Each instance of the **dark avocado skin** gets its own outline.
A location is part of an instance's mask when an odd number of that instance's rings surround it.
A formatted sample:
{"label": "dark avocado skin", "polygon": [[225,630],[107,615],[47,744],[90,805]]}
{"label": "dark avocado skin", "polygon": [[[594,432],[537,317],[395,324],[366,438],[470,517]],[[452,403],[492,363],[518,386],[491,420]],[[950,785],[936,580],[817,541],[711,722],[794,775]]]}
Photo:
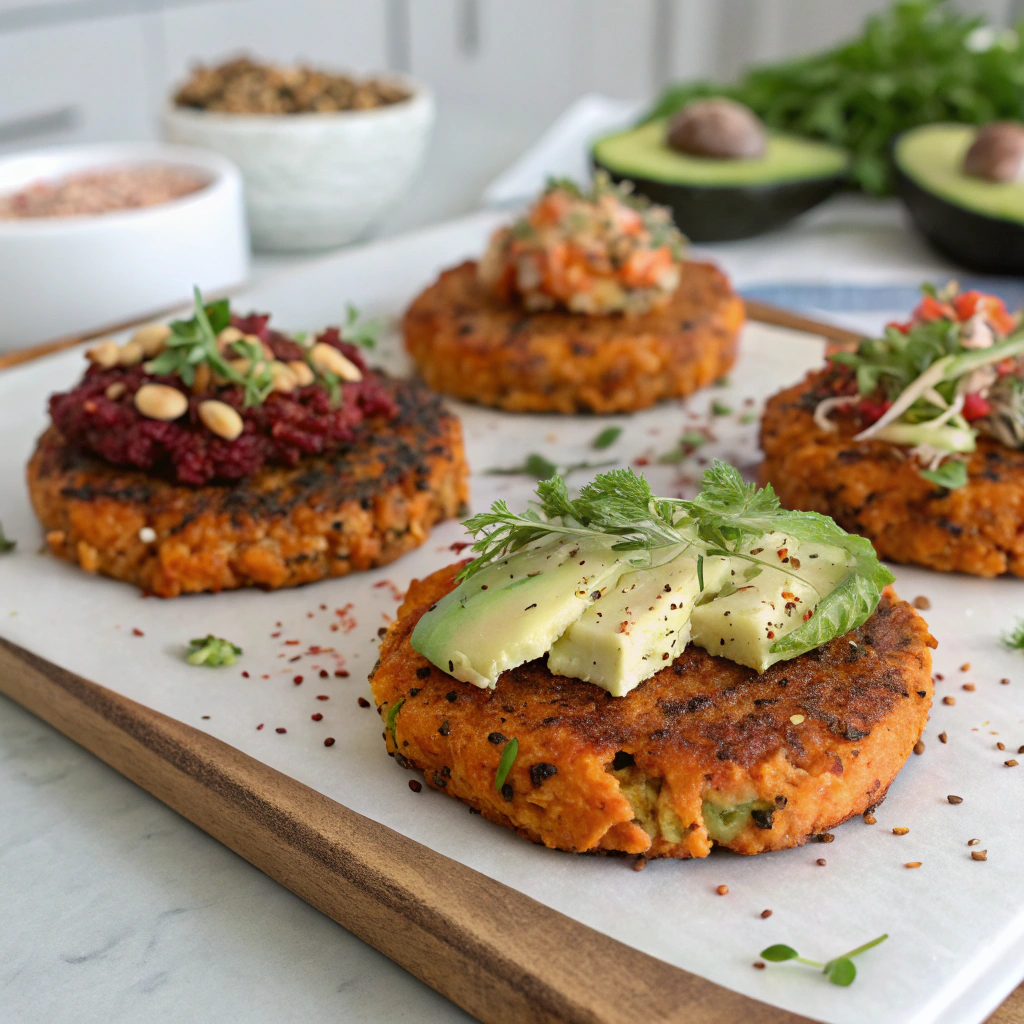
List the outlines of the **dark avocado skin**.
{"label": "dark avocado skin", "polygon": [[846,182],[845,174],[777,183],[721,187],[673,184],[641,178],[628,178],[602,165],[591,156],[593,167],[607,171],[614,182],[632,181],[638,193],[672,210],[677,227],[693,242],[717,242],[743,239],[773,230],[813,208],[838,191]]}
{"label": "dark avocado skin", "polygon": [[895,191],[905,204],[916,226],[937,252],[965,268],[988,274],[1024,275],[1024,224],[984,215],[959,206],[921,187],[893,160]]}

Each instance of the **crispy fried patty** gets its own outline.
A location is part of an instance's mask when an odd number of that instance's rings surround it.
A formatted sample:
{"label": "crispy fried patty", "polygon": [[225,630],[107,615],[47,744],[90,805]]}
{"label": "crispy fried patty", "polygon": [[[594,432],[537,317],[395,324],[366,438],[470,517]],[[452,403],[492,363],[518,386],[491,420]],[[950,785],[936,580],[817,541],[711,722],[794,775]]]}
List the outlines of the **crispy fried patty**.
{"label": "crispy fried patty", "polygon": [[436,390],[469,401],[514,411],[616,413],[643,409],[665,399],[683,397],[723,376],[735,362],[744,312],[725,275],[711,264],[688,262],[683,265],[681,284],[667,308],[641,316],[588,316],[563,312],[527,312],[519,307],[506,305],[489,295],[477,281],[477,262],[469,261],[446,271],[412,303],[404,318],[405,344],[426,382]]}
{"label": "crispy fried patty", "polygon": [[761,441],[765,454],[761,482],[771,482],[785,506],[827,514],[848,531],[870,538],[881,558],[926,566],[941,571],[960,571],[988,578],[1008,573],[1024,577],[1024,451],[1013,450],[983,435],[969,461],[967,486],[951,491],[922,479],[902,448],[883,441],[854,442],[855,425],[837,416],[837,432],[825,432],[815,425],[812,414],[819,400],[829,396],[822,392],[823,370],[769,399],[762,422]]}
{"label": "crispy fried patty", "polygon": [[[887,591],[874,615],[857,630],[799,658],[777,664],[762,674],[689,645],[673,663],[620,699],[589,683],[550,674],[543,658],[502,674],[492,691],[454,680],[411,649],[410,636],[422,613],[454,586],[458,564],[414,583],[383,643],[371,684],[382,717],[403,698],[387,748],[405,767],[422,771],[428,784],[475,807],[487,818],[547,846],[575,852],[608,851],[676,858],[705,857],[715,842],[708,830],[709,808],[754,807],[737,833],[722,844],[743,855],[796,846],[879,803],[925,727],[933,694],[930,649],[935,643],[918,613]],[[501,792],[494,785],[501,753],[512,737],[518,740],[518,754]]]}
{"label": "crispy fried patty", "polygon": [[29,492],[53,553],[86,569],[136,584],[146,592],[163,596],[255,586],[273,590],[386,564],[421,543],[435,522],[457,514],[467,500],[467,472],[459,420],[443,409],[440,399],[415,382],[386,381],[400,409],[397,418],[383,423],[364,422],[350,447],[306,458],[293,468],[267,466],[240,483],[188,488],[141,472],[114,467],[70,446],[52,426],[42,437],[28,467]]}

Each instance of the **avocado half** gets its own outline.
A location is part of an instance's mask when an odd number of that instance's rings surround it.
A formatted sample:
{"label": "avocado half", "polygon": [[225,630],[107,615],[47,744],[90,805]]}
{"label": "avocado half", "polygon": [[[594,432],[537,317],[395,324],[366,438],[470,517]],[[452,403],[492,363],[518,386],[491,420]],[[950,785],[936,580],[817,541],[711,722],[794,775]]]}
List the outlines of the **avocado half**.
{"label": "avocado half", "polygon": [[631,180],[638,193],[672,209],[678,228],[693,241],[708,242],[742,239],[774,229],[821,203],[846,182],[849,161],[846,152],[838,147],[790,135],[770,133],[765,156],[751,159],[719,159],[690,156],[670,148],[665,141],[666,121],[661,119],[599,139],[591,149],[594,167],[606,170],[614,181]]}
{"label": "avocado half", "polygon": [[1024,275],[1024,182],[992,182],[968,176],[962,172],[963,159],[977,132],[976,126],[940,122],[911,129],[896,137],[892,147],[896,192],[905,204],[916,226],[938,252],[967,268],[986,273]]}

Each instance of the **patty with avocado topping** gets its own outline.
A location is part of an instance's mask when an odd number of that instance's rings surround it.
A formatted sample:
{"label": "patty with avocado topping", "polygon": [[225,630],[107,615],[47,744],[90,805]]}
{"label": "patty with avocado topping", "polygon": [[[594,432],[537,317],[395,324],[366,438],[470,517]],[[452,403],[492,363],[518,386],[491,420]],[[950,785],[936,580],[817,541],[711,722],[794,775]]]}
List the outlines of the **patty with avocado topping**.
{"label": "patty with avocado topping", "polygon": [[488,816],[552,847],[678,857],[705,856],[714,842],[746,854],[792,846],[878,802],[924,729],[931,698],[929,635],[918,615],[885,587],[893,578],[865,539],[850,535],[822,515],[784,510],[770,487],[759,489],[718,461],[705,471],[701,492],[691,500],[655,496],[644,478],[624,469],[600,474],[573,499],[559,477],[538,484],[535,505],[517,514],[501,501],[466,522],[477,558],[414,583],[385,641],[371,681],[391,753],[405,766],[423,769],[429,783],[469,802]]}
{"label": "patty with avocado topping", "polygon": [[[777,663],[762,673],[708,653],[693,644],[622,698],[581,680],[551,674],[543,657],[502,673],[491,690],[460,682],[414,651],[410,637],[422,615],[455,587],[460,565],[453,565],[413,584],[385,638],[371,684],[383,718],[402,701],[387,735],[388,749],[404,767],[422,772],[428,785],[470,804],[489,820],[513,829],[532,841],[571,852],[618,852],[649,857],[704,857],[717,844],[746,855],[797,846],[879,803],[925,728],[933,693],[930,648],[936,645],[920,615],[888,590],[871,618],[855,630],[795,659]],[[500,790],[494,779],[504,750],[514,737],[519,750]]]}

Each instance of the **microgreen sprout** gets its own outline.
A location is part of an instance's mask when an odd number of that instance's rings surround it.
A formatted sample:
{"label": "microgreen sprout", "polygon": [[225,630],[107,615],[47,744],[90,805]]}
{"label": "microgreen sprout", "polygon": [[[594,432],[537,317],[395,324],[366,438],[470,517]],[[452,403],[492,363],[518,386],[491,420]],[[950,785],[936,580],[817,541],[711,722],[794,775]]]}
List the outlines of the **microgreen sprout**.
{"label": "microgreen sprout", "polygon": [[508,742],[503,751],[495,776],[495,789],[500,791],[505,783],[509,773],[516,759],[518,751],[518,742],[517,738],[512,738]]}
{"label": "microgreen sprout", "polygon": [[385,326],[383,319],[377,318],[363,319],[357,307],[349,303],[346,307],[346,320],[340,332],[342,339],[346,342],[367,349],[374,349]]}
{"label": "microgreen sprout", "polygon": [[791,960],[813,967],[821,969],[831,983],[845,987],[850,985],[856,977],[856,968],[852,961],[852,958],[880,944],[888,938],[887,933],[882,935],[838,957],[824,963],[805,958],[799,955],[797,951],[788,945],[782,944],[773,945],[761,951],[761,958],[770,962],[783,962]]}
{"label": "microgreen sprout", "polygon": [[1002,640],[1003,645],[1009,649],[1021,651],[1024,651],[1024,618],[1019,618],[1016,622],[1013,628],[1003,635]]}
{"label": "microgreen sprout", "polygon": [[395,739],[395,732],[398,714],[405,702],[405,698],[400,698],[389,710],[386,719],[386,729],[391,733],[393,741]]}
{"label": "microgreen sprout", "polygon": [[729,405],[719,400],[716,399],[711,402],[711,411],[714,416],[718,417],[731,415],[734,409]]}
{"label": "microgreen sprout", "polygon": [[602,450],[609,448],[619,438],[623,431],[623,428],[619,426],[609,426],[601,431],[594,439],[592,443],[593,449]]}
{"label": "microgreen sprout", "polygon": [[203,638],[198,638],[190,640],[190,649],[185,659],[188,663],[195,666],[218,667],[227,666],[235,664],[238,657],[243,653],[241,648],[226,640],[210,634]]}
{"label": "microgreen sprout", "polygon": [[497,467],[486,470],[488,475],[521,475],[530,476],[538,480],[547,480],[555,476],[565,476],[581,470],[601,468],[613,464],[611,461],[597,463],[583,462],[560,465],[553,462],[540,454],[532,453],[520,465],[509,467]]}
{"label": "microgreen sprout", "polygon": [[673,464],[681,462],[699,448],[708,442],[708,437],[702,432],[695,430],[685,430],[681,436],[676,446],[659,457],[658,462],[664,464]]}
{"label": "microgreen sprout", "polygon": [[17,542],[6,537],[3,530],[2,523],[0,523],[0,554],[4,554],[8,553],[14,549]]}

